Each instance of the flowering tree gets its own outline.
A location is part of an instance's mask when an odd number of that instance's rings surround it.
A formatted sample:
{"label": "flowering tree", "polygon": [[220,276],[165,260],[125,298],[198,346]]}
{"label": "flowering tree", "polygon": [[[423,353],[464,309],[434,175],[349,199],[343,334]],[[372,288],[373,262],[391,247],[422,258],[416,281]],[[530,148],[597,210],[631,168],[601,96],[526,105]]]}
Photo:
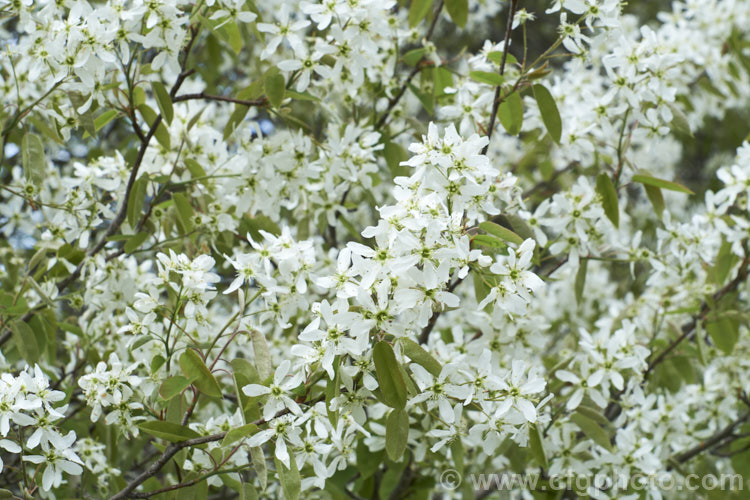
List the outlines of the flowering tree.
{"label": "flowering tree", "polygon": [[[466,480],[471,474],[538,472],[543,481],[515,494],[547,499],[549,479],[559,475],[685,476],[727,473],[750,477],[750,400],[744,394],[748,365],[750,144],[741,142],[750,130],[750,2],[743,0],[648,2],[609,0],[199,0],[2,0],[0,209],[0,496],[19,498],[300,498],[475,498],[497,493]],[[627,482],[598,487],[569,485],[564,497],[658,498],[680,494]]]}

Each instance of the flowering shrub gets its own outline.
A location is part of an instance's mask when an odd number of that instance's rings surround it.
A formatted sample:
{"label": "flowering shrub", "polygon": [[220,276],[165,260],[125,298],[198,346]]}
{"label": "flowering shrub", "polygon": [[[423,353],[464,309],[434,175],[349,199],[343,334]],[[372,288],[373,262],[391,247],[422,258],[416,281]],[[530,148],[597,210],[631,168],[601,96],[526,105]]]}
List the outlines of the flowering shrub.
{"label": "flowering shrub", "polygon": [[[685,476],[728,473],[750,478],[749,324],[750,142],[750,2],[743,0],[648,2],[609,0],[262,0],[106,0],[2,0],[0,216],[0,496],[18,498],[300,498],[480,498],[501,493],[468,482],[469,475],[508,472],[542,474],[534,492],[517,486],[513,498],[548,498],[547,480],[559,475]],[[564,498],[684,498],[680,492],[626,483],[567,487]],[[445,470],[458,480],[440,483]]]}

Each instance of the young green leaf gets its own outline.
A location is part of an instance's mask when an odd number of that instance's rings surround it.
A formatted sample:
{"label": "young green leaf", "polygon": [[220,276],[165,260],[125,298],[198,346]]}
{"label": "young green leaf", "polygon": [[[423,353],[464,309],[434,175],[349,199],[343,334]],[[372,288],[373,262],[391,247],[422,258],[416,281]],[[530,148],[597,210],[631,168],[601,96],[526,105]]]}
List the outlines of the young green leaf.
{"label": "young green leaf", "polygon": [[599,445],[608,450],[612,450],[612,445],[611,445],[608,433],[594,420],[576,411],[570,418],[580,429],[585,435]]}
{"label": "young green leaf", "polygon": [[[503,55],[503,51],[494,51],[487,54],[487,58],[492,62],[498,65],[502,64]],[[509,52],[506,56],[506,66],[510,64],[515,64],[519,61],[511,54]]]}
{"label": "young green leaf", "polygon": [[520,246],[524,240],[514,232],[504,227],[490,221],[486,221],[479,224],[480,229],[503,240]]}
{"label": "young green leaf", "polygon": [[298,500],[300,495],[301,485],[301,481],[300,474],[295,461],[294,453],[289,453],[290,467],[287,467],[276,458],[274,459],[278,476],[282,487],[283,495],[286,500]]}
{"label": "young green leaf", "polygon": [[406,448],[408,439],[409,429],[409,418],[407,412],[402,409],[393,409],[388,417],[386,424],[386,452],[391,460],[396,461],[400,460]]}
{"label": "young green leaf", "polygon": [[174,193],[173,198],[177,212],[178,219],[184,229],[184,233],[190,233],[193,229],[193,223],[192,219],[193,215],[193,209],[186,196],[182,193]]}
{"label": "young green leaf", "polygon": [[469,7],[468,0],[445,0],[445,6],[451,18],[455,24],[462,28],[465,27],[468,17]]}
{"label": "young green leaf", "polygon": [[46,169],[46,161],[44,151],[44,147],[42,141],[38,135],[28,132],[23,136],[22,143],[22,165],[25,177],[39,188],[44,180]]}
{"label": "young green leaf", "polygon": [[408,19],[409,27],[412,28],[419,24],[422,20],[427,14],[434,0],[412,0],[408,15]]}
{"label": "young green leaf", "polygon": [[200,437],[200,434],[186,426],[170,422],[154,420],[155,421],[148,421],[138,424],[138,428],[144,432],[155,437],[174,443]]}
{"label": "young green leaf", "polygon": [[258,374],[261,380],[264,380],[271,375],[272,370],[270,354],[266,339],[264,335],[261,331],[257,330],[252,332],[252,341],[255,357],[255,363]]}
{"label": "young green leaf", "polygon": [[286,82],[282,74],[276,73],[266,77],[264,81],[264,90],[269,102],[274,108],[278,108],[284,99]]}
{"label": "young green leaf", "polygon": [[192,349],[188,349],[180,356],[179,363],[181,370],[187,379],[202,393],[211,397],[222,398],[222,393],[221,388],[211,372],[196,351]]}
{"label": "young green leaf", "polygon": [[152,89],[159,108],[163,117],[167,124],[171,124],[174,114],[172,102],[169,93],[160,81],[152,81]]}
{"label": "young green leaf", "polygon": [[407,337],[402,337],[400,341],[402,345],[404,354],[410,359],[424,368],[434,376],[439,376],[442,370],[442,367],[438,361],[428,352],[419,345],[419,344]]}
{"label": "young green leaf", "polygon": [[647,174],[637,174],[632,176],[632,181],[662,189],[666,189],[691,195],[695,192],[680,184],[651,176]]}
{"label": "young green leaf", "polygon": [[619,212],[617,192],[609,176],[602,172],[597,178],[596,183],[596,190],[602,198],[603,210],[612,223],[617,227],[619,227]]}
{"label": "young green leaf", "polygon": [[538,105],[541,114],[542,120],[548,132],[555,142],[559,144],[562,132],[562,124],[558,108],[553,97],[547,88],[540,84],[533,85],[533,93]]}
{"label": "young green leaf", "polygon": [[405,383],[401,374],[397,360],[390,344],[384,341],[380,341],[375,346],[373,350],[373,360],[375,365],[377,378],[384,401],[389,407],[403,409],[406,404],[407,393]]}
{"label": "young green leaf", "polygon": [[469,76],[472,80],[489,85],[494,87],[502,85],[505,81],[502,75],[498,73],[482,71],[470,71]]}
{"label": "young green leaf", "polygon": [[159,394],[162,399],[169,400],[175,397],[188,387],[190,386],[190,381],[185,377],[180,375],[176,375],[166,379],[161,385],[159,389]]}
{"label": "young green leaf", "polygon": [[16,321],[10,324],[15,344],[21,357],[30,365],[34,364],[40,359],[41,354],[44,350],[44,346],[39,345],[37,337],[31,327],[26,323],[22,321]]}
{"label": "young green leaf", "polygon": [[531,424],[529,430],[529,444],[532,454],[538,465],[547,470],[549,466],[545,450],[543,444],[544,440],[538,425],[534,424]]}
{"label": "young green leaf", "polygon": [[523,122],[523,106],[520,94],[516,91],[505,97],[498,107],[498,117],[502,125],[510,135],[516,135],[520,132]]}
{"label": "young green leaf", "polygon": [[586,280],[588,263],[588,259],[580,259],[579,267],[576,274],[574,287],[576,302],[580,305],[582,298]]}
{"label": "young green leaf", "polygon": [[139,220],[140,215],[144,207],[144,205],[149,179],[148,175],[141,175],[133,184],[128,198],[127,215],[128,223],[134,230]]}
{"label": "young green leaf", "polygon": [[652,204],[657,215],[660,217],[665,209],[665,202],[661,190],[657,187],[651,185],[645,184],[644,187],[646,191],[647,196]]}

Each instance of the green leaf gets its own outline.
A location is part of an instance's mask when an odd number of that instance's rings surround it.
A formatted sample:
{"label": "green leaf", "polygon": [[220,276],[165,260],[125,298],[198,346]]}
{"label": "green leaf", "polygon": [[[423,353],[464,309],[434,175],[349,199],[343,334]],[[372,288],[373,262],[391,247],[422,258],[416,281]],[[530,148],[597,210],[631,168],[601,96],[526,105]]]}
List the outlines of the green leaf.
{"label": "green leaf", "polygon": [[258,384],[261,382],[254,366],[248,360],[241,358],[236,358],[230,362],[232,367],[235,389],[242,412],[243,422],[247,424],[259,419],[260,415],[257,404],[253,399],[247,396],[242,392],[242,388],[249,384]]}
{"label": "green leaf", "polygon": [[454,463],[455,468],[459,475],[459,476],[463,477],[465,467],[464,460],[465,451],[461,439],[453,439],[450,445],[451,453]]}
{"label": "green leaf", "polygon": [[468,17],[468,13],[469,9],[468,0],[445,0],[445,6],[451,18],[455,24],[462,28],[465,27]]}
{"label": "green leaf", "polygon": [[325,391],[325,403],[329,420],[331,424],[335,427],[337,426],[338,412],[331,410],[331,404],[334,399],[340,395],[341,382],[340,363],[341,357],[338,355],[334,357],[333,363],[334,377],[327,380]]}
{"label": "green leaf", "polygon": [[383,150],[383,154],[391,174],[392,178],[400,176],[407,176],[409,172],[409,167],[399,163],[408,159],[408,155],[402,146],[396,143],[389,141],[385,143]]}
{"label": "green leaf", "polygon": [[[154,136],[162,147],[167,150],[171,150],[171,141],[168,129],[166,127],[162,119],[157,126],[155,131]],[[137,108],[150,128],[154,125],[158,116],[150,107],[145,104],[140,104]]]}
{"label": "green leaf", "polygon": [[[476,302],[479,303],[487,297],[491,290],[489,286],[485,281],[482,274],[478,272],[473,272],[473,280]],[[488,303],[488,308],[490,305]]]}
{"label": "green leaf", "polygon": [[255,363],[260,380],[264,380],[270,376],[272,372],[272,370],[270,354],[265,336],[262,332],[257,330],[252,332],[252,341],[255,358]]}
{"label": "green leaf", "polygon": [[160,81],[156,81],[152,82],[152,89],[159,108],[163,117],[167,124],[171,124],[174,114],[172,102],[169,93]]}
{"label": "green leaf", "polygon": [[420,101],[429,115],[434,115],[434,101],[433,103],[434,95],[430,92],[429,94],[422,91],[422,90],[410,83],[409,82],[408,87]]}
{"label": "green leaf", "polygon": [[248,437],[254,434],[258,431],[258,427],[254,423],[250,423],[237,427],[235,427],[228,431],[221,443],[221,447],[226,447],[241,439]]}
{"label": "green leaf", "polygon": [[408,15],[409,28],[412,28],[421,22],[427,14],[434,0],[412,0]]}
{"label": "green leaf", "polygon": [[683,112],[678,106],[673,103],[667,103],[668,106],[673,114],[673,118],[671,124],[673,128],[677,131],[685,134],[690,137],[694,137],[688,120],[686,116]]}
{"label": "green leaf", "polygon": [[543,444],[544,441],[539,428],[536,424],[531,424],[529,428],[529,444],[532,454],[538,465],[545,469],[549,468],[547,457]]}
{"label": "green leaf", "polygon": [[739,337],[738,324],[728,317],[723,317],[706,323],[705,327],[711,339],[718,349],[727,355],[731,355]]}
{"label": "green leaf", "polygon": [[45,177],[46,167],[46,162],[43,143],[39,136],[29,132],[24,135],[22,141],[22,165],[25,177],[36,186],[40,187]]}
{"label": "green leaf", "polygon": [[175,397],[188,387],[190,386],[190,381],[185,377],[180,375],[176,375],[168,378],[162,383],[159,389],[159,394],[162,399],[169,400]]}
{"label": "green leaf", "polygon": [[448,70],[441,66],[441,67],[434,68],[434,94],[437,99],[446,95],[445,88],[453,86],[453,74]]}
{"label": "green leaf", "polygon": [[155,437],[171,442],[179,442],[200,437],[200,434],[186,426],[164,421],[153,420],[155,421],[148,421],[138,424],[138,428],[144,432]]}
{"label": "green leaf", "polygon": [[259,446],[255,447],[251,447],[250,450],[251,460],[262,490],[266,489],[268,478],[268,471],[264,453],[262,447]]}
{"label": "green leaf", "polygon": [[32,365],[39,361],[41,354],[44,350],[44,346],[40,346],[37,337],[32,329],[27,323],[20,321],[11,322],[11,330],[13,334],[15,344],[21,357],[29,364]]}
{"label": "green leaf", "polygon": [[665,203],[660,189],[656,187],[646,184],[644,187],[646,191],[647,196],[652,204],[656,213],[659,218],[665,209]]}
{"label": "green leaf", "polygon": [[480,245],[485,247],[492,248],[504,249],[508,247],[508,244],[504,241],[494,236],[490,235],[479,234],[475,236],[471,239],[472,248],[476,248],[476,245]]}
{"label": "green leaf", "polygon": [[[96,133],[118,116],[119,112],[113,109],[111,109],[104,112],[94,119],[94,126]],[[83,138],[91,137],[90,136],[87,131],[83,134]]]}
{"label": "green leaf", "polygon": [[699,361],[704,367],[707,363],[707,359],[703,323],[702,321],[697,321],[695,328],[695,337],[698,355]]}
{"label": "green leaf", "polygon": [[[487,54],[487,58],[492,62],[498,65],[502,65],[503,51],[494,51]],[[519,61],[511,54],[509,52],[506,57],[506,65],[511,64],[515,64]]]}
{"label": "green leaf", "polygon": [[194,159],[190,158],[186,158],[184,161],[185,166],[190,173],[193,179],[202,178],[207,175],[205,171],[198,161]]}
{"label": "green leaf", "polygon": [[384,341],[380,341],[375,346],[373,350],[373,360],[375,365],[377,378],[384,401],[389,407],[402,409],[405,407],[407,394],[406,387],[391,345]]}
{"label": "green leaf", "polygon": [[430,373],[436,377],[440,375],[442,368],[441,364],[427,351],[421,347],[418,343],[406,337],[404,337],[399,340],[402,345],[404,354],[410,359],[424,368]]}
{"label": "green leaf", "polygon": [[301,478],[294,457],[294,453],[289,453],[290,463],[290,467],[288,468],[276,458],[274,458],[278,477],[281,484],[283,493],[285,500],[298,500],[300,495],[301,485]]}
{"label": "green leaf", "polygon": [[190,233],[193,229],[193,223],[192,219],[193,215],[193,209],[184,193],[174,193],[173,198],[177,212],[178,219],[184,229],[184,233]]}
{"label": "green leaf", "polygon": [[149,236],[149,233],[142,231],[132,236],[128,239],[124,245],[123,249],[125,253],[129,254],[133,252],[139,248],[146,240]]}
{"label": "green leaf", "polygon": [[404,63],[410,66],[416,66],[421,60],[426,52],[426,48],[419,48],[408,51],[402,58]]}
{"label": "green leaf", "polygon": [[498,117],[502,125],[510,135],[516,135],[520,132],[523,122],[523,106],[521,97],[519,92],[516,91],[505,97],[498,107]]}
{"label": "green leaf", "polygon": [[470,71],[469,76],[472,80],[489,85],[495,87],[499,86],[503,84],[505,80],[503,76],[498,73],[493,72],[479,71]]}
{"label": "green leaf", "polygon": [[486,221],[479,224],[479,228],[486,232],[495,236],[503,240],[520,246],[524,240],[514,232],[504,227],[490,221]]}
{"label": "green leaf", "polygon": [[128,198],[127,215],[128,224],[134,229],[135,229],[140,218],[140,215],[144,207],[145,198],[149,179],[148,175],[141,175],[133,184]]}
{"label": "green leaf", "polygon": [[409,429],[409,418],[407,412],[402,409],[393,409],[388,417],[386,424],[386,451],[390,459],[396,462],[400,460],[406,448],[408,439]]}
{"label": "green leaf", "polygon": [[610,178],[607,174],[602,173],[597,177],[596,184],[596,190],[602,198],[603,210],[615,227],[619,227],[619,216],[618,197],[615,187]]}
{"label": "green leaf", "polygon": [[284,77],[280,73],[276,73],[267,76],[264,81],[264,90],[269,102],[274,108],[278,108],[284,99],[286,83]]}
{"label": "green leaf", "polygon": [[209,369],[196,351],[192,349],[188,349],[180,356],[179,363],[182,372],[193,385],[202,393],[211,397],[222,398],[222,393],[221,388]]}
{"label": "green leaf", "polygon": [[554,99],[548,89],[544,86],[540,84],[533,85],[533,93],[536,100],[545,126],[548,132],[555,142],[559,144],[562,132],[562,123],[558,109]]}
{"label": "green leaf", "polygon": [[242,41],[242,37],[238,26],[236,22],[227,22],[219,29],[225,33],[224,38],[230,46],[236,55],[240,53],[243,45]]}
{"label": "green leaf", "polygon": [[637,174],[632,176],[632,181],[646,185],[692,195],[694,193],[686,187],[680,184],[651,176],[647,174]]}
{"label": "green leaf", "polygon": [[588,263],[588,259],[581,259],[579,265],[576,275],[574,288],[576,301],[580,305],[582,298],[586,280]]}
{"label": "green leaf", "polygon": [[727,279],[729,272],[739,259],[739,257],[732,252],[732,244],[724,239],[715,259],[715,263],[709,270],[709,277],[712,283],[721,285]]}
{"label": "green leaf", "polygon": [[586,416],[579,412],[575,412],[570,418],[588,438],[593,440],[597,444],[611,451],[612,449],[608,433],[594,420]]}

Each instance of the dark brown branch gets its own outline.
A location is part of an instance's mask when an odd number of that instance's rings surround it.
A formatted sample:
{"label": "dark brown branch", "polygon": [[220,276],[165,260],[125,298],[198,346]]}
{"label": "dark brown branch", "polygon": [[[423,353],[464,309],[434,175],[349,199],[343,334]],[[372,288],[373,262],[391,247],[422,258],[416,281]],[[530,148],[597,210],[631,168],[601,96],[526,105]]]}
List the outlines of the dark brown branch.
{"label": "dark brown branch", "polygon": [[673,462],[684,463],[688,461],[701,453],[714,447],[720,444],[727,438],[732,438],[735,429],[750,418],[750,412],[746,412],[735,420],[706,440],[687,450],[672,457]]}
{"label": "dark brown branch", "polygon": [[221,440],[225,437],[226,432],[219,433],[170,444],[164,451],[159,458],[133,480],[122,490],[110,498],[110,500],[117,500],[129,498],[132,491],[150,477],[154,476],[165,465],[169,462],[174,455],[184,448]]}
{"label": "dark brown branch", "polygon": [[[428,342],[429,336],[435,325],[438,318],[443,311],[434,311],[427,324],[423,329],[420,335],[418,340],[420,344],[424,344]],[[458,278],[455,282],[450,285],[447,289],[448,292],[452,292],[463,280],[462,278]]]}
{"label": "dark brown branch", "polygon": [[[384,126],[390,114],[405,93],[412,79],[422,70],[421,60],[409,74],[397,93],[392,97],[389,100],[387,108],[384,113],[375,125],[375,129],[378,130]],[[433,20],[424,38],[425,40],[429,40],[433,34],[438,20],[444,4],[444,0],[441,0],[436,8]]]}
{"label": "dark brown branch", "polygon": [[[681,327],[681,334],[675,339],[655,358],[649,363],[644,375],[644,380],[647,380],[649,376],[656,367],[664,361],[671,352],[694,333],[698,322],[705,319],[710,310],[710,306],[708,302],[703,302],[699,313]],[[748,259],[746,258],[741,265],[735,278],[728,284],[718,291],[713,296],[713,302],[717,301],[730,292],[736,290],[739,285],[747,279],[748,271]]]}
{"label": "dark brown branch", "polygon": [[[516,11],[518,0],[511,0],[510,8],[507,19],[503,52],[499,72],[500,76],[504,75],[505,67],[510,43],[513,19]],[[487,153],[495,125],[496,118],[499,106],[502,103],[501,96],[502,85],[498,85],[495,90],[493,105],[491,113],[490,120],[487,131],[488,142],[482,150],[483,156]]]}
{"label": "dark brown branch", "polygon": [[204,92],[199,93],[185,94],[176,97],[171,100],[174,102],[178,102],[192,100],[201,100],[218,101],[231,103],[248,106],[262,106],[266,105],[268,101],[266,97],[262,97],[257,99],[251,100],[240,99],[232,97],[208,94]]}

